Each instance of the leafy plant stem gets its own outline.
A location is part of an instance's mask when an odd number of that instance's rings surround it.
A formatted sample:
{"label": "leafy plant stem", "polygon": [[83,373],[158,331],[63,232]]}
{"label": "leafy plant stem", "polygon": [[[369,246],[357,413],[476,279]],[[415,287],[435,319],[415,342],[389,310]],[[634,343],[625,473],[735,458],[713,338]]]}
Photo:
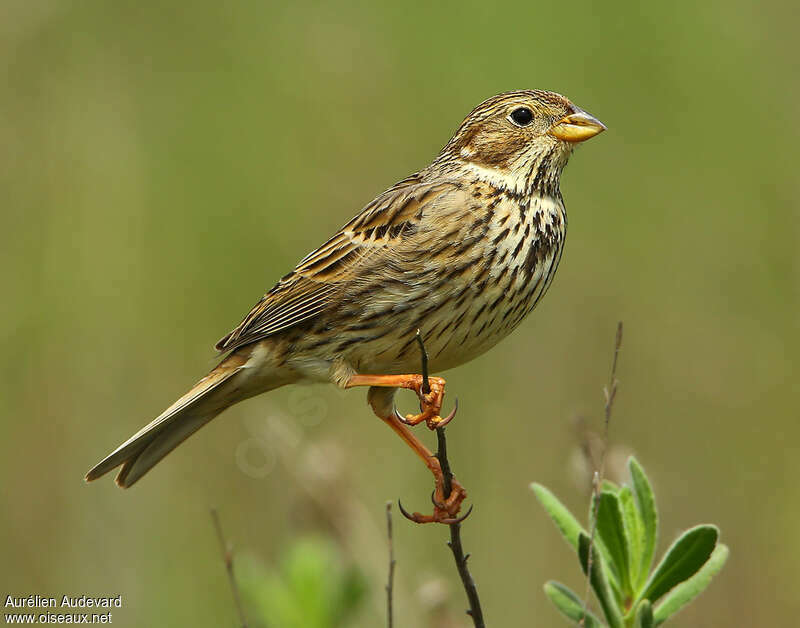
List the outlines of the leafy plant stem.
{"label": "leafy plant stem", "polygon": [[[618,358],[622,342],[623,330],[623,322],[619,321],[617,327],[609,384],[604,389],[605,402],[604,411],[604,429],[599,469],[594,471],[592,484],[593,498],[594,502],[590,533],[590,540],[583,609],[584,613],[588,612],[589,593],[593,567],[593,550],[597,527],[597,517],[600,500],[600,490],[604,473],[610,422],[613,405],[616,395],[618,381],[616,377]],[[586,626],[583,617],[579,623],[581,627]]]}

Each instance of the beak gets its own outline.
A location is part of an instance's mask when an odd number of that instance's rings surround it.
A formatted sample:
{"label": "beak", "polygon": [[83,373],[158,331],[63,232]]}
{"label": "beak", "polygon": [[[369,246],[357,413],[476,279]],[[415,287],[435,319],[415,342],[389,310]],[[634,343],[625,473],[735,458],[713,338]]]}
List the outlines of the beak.
{"label": "beak", "polygon": [[574,112],[566,116],[560,120],[550,129],[548,133],[553,136],[564,141],[576,143],[584,141],[593,137],[606,129],[605,125],[588,113],[576,107]]}

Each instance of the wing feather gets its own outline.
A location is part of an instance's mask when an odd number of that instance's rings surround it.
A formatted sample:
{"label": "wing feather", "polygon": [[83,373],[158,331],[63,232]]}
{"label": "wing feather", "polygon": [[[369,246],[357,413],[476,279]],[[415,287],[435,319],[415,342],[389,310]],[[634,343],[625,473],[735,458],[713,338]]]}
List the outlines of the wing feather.
{"label": "wing feather", "polygon": [[416,232],[426,212],[445,196],[461,188],[458,184],[449,182],[423,183],[417,177],[410,177],[387,191],[374,200],[324,244],[304,257],[292,272],[277,283],[252,309],[239,325],[216,344],[218,351],[229,351],[272,335],[313,318],[335,304],[351,282],[369,273],[374,264],[391,257],[392,251],[410,235]]}

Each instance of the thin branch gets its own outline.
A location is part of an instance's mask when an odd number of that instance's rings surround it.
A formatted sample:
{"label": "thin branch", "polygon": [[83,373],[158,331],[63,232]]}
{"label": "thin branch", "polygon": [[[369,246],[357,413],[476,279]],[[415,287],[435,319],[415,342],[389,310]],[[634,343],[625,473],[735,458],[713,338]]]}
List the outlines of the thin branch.
{"label": "thin branch", "polygon": [[387,599],[387,628],[393,628],[394,623],[393,620],[393,597],[394,575],[396,562],[394,557],[393,536],[391,509],[392,501],[386,502],[386,511],[387,529],[389,552],[389,559],[388,578],[386,587]]}
{"label": "thin branch", "polygon": [[[467,613],[472,618],[475,628],[485,628],[481,606],[475,582],[469,570],[467,562],[470,556],[464,553],[461,537],[461,521],[449,524],[450,532],[450,540],[448,544],[453,554],[457,569],[466,593],[470,607]],[[436,429],[438,444],[438,451],[436,455],[440,462],[444,478],[444,495],[445,499],[449,498],[452,488],[452,480],[453,476],[447,455],[447,448],[444,426]]]}
{"label": "thin branch", "polygon": [[422,392],[428,395],[431,391],[429,383],[428,362],[428,356],[422,337],[421,332],[418,328],[417,330],[415,338],[419,346],[421,353],[421,370],[423,381]]}
{"label": "thin branch", "polygon": [[241,628],[247,628],[247,624],[237,584],[235,579],[233,565],[233,556],[231,546],[225,541],[217,509],[211,508],[210,512],[213,523],[215,527],[220,544],[222,552],[223,561],[225,565],[235,604],[239,616]]}
{"label": "thin branch", "polygon": [[[469,604],[469,608],[466,612],[473,620],[475,628],[485,628],[480,602],[476,586],[467,565],[469,555],[464,553],[461,537],[461,523],[468,517],[472,510],[471,508],[464,516],[448,520],[450,531],[450,540],[448,544],[453,554],[458,572],[465,590]],[[439,462],[443,477],[443,496],[445,500],[450,498],[453,487],[453,476],[447,455],[447,446],[444,426],[436,428],[438,444],[438,451],[436,455]],[[428,366],[428,356],[420,330],[417,330],[415,338],[419,346],[421,354],[421,370],[423,381],[422,392],[426,394],[430,393]],[[415,519],[403,511],[404,515],[413,520]]]}
{"label": "thin branch", "polygon": [[592,489],[592,496],[593,502],[589,549],[588,549],[586,581],[583,608],[583,613],[578,626],[585,626],[585,618],[588,611],[588,605],[593,563],[593,551],[596,534],[598,512],[600,501],[600,491],[605,470],[606,456],[608,447],[609,427],[614,401],[616,397],[618,382],[616,376],[617,364],[623,336],[623,324],[620,320],[617,326],[616,337],[610,376],[608,385],[603,390],[605,399],[604,414],[604,429],[601,452],[599,470],[595,469],[593,474]]}
{"label": "thin branch", "polygon": [[608,386],[604,388],[605,402],[605,419],[604,448],[607,448],[608,435],[608,431],[613,404],[616,396],[618,381],[616,377],[617,364],[622,341],[623,329],[623,324],[620,320],[617,327],[614,352],[610,377]]}

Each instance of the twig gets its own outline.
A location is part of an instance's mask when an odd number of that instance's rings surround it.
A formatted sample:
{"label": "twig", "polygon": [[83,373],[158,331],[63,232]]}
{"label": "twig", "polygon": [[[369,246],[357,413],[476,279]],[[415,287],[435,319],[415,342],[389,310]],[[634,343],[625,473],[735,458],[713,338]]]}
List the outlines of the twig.
{"label": "twig", "polygon": [[623,327],[622,321],[618,322],[612,366],[609,383],[608,387],[604,387],[605,405],[605,431],[604,435],[605,441],[604,446],[607,447],[608,433],[609,424],[611,417],[611,413],[617,390],[618,382],[616,374],[618,359],[622,341]]}
{"label": "twig", "polygon": [[235,604],[239,616],[240,622],[242,628],[247,628],[247,624],[237,584],[235,579],[233,567],[233,558],[231,546],[226,543],[223,533],[218,513],[216,509],[212,508],[210,512],[217,534],[220,544],[222,552],[223,561],[225,565]]}
{"label": "twig", "polygon": [[[472,618],[475,628],[485,628],[480,602],[476,585],[467,564],[470,555],[464,553],[461,537],[461,524],[463,520],[449,524],[450,532],[450,540],[448,544],[453,554],[457,569],[466,593],[470,607],[467,613]],[[452,488],[452,482],[453,476],[447,455],[447,448],[444,426],[436,429],[438,445],[438,450],[436,455],[440,462],[444,478],[444,495],[445,499],[449,498]]]}
{"label": "twig", "polygon": [[[475,583],[469,571],[467,564],[469,554],[465,555],[461,539],[461,523],[473,512],[471,507],[463,517],[452,518],[445,521],[450,527],[450,540],[448,544],[453,554],[458,572],[465,590],[469,604],[469,608],[466,612],[473,620],[475,628],[485,628],[480,602]],[[450,498],[453,487],[453,476],[447,455],[445,429],[443,425],[436,429],[438,444],[438,450],[436,456],[439,462],[443,478],[443,496],[445,500]],[[428,356],[420,330],[418,329],[415,338],[419,346],[421,355],[422,392],[426,394],[430,393],[428,366]],[[406,513],[399,503],[401,511],[409,519],[416,521],[414,517]]]}
{"label": "twig", "polygon": [[391,509],[392,501],[386,502],[386,511],[387,529],[389,552],[389,559],[388,578],[386,587],[387,599],[387,624],[388,628],[393,628],[393,597],[394,575],[396,562],[394,557],[393,536]]}
{"label": "twig", "polygon": [[609,426],[618,384],[616,373],[618,358],[622,342],[623,330],[623,323],[619,321],[617,327],[615,343],[610,376],[608,385],[603,390],[605,399],[604,414],[604,429],[601,452],[599,470],[595,469],[593,474],[592,489],[592,497],[593,501],[590,540],[588,551],[586,581],[582,615],[579,624],[582,628],[585,624],[585,618],[588,611],[588,605],[593,563],[593,549],[596,535],[598,511],[600,500],[600,490],[605,469],[606,455],[608,446]]}
{"label": "twig", "polygon": [[428,395],[431,391],[429,383],[428,364],[428,356],[422,337],[421,332],[418,328],[417,330],[415,338],[419,346],[421,353],[421,368],[423,380],[422,392]]}

